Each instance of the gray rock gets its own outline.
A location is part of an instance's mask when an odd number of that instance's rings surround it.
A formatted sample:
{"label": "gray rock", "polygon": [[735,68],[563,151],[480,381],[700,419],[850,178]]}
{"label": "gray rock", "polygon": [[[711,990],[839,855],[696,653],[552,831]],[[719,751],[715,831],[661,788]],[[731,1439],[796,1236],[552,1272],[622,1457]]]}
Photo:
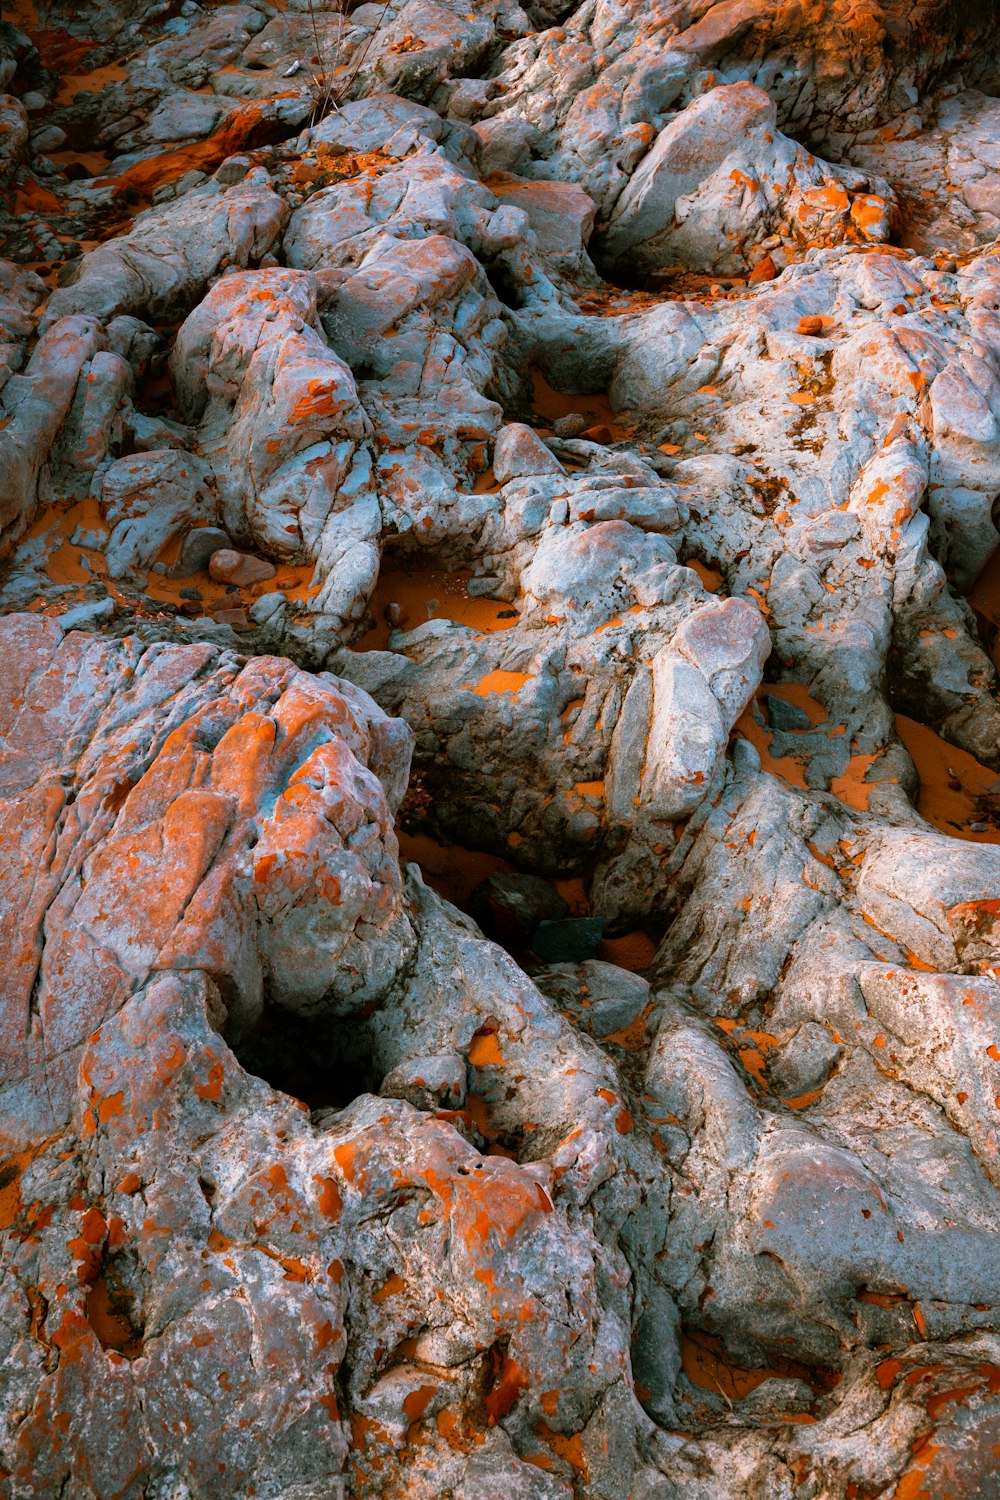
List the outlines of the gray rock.
{"label": "gray rock", "polygon": [[561,473],[562,467],[559,462],[530,428],[520,423],[510,423],[505,426],[498,435],[494,449],[493,467],[497,480],[502,484],[511,479],[534,475]]}
{"label": "gray rock", "polygon": [[254,624],[261,625],[272,619],[282,611],[287,605],[287,597],[281,590],[276,590],[261,595],[250,607],[248,614]]}
{"label": "gray rock", "polygon": [[56,617],[58,625],[63,632],[86,629],[102,622],[112,619],[115,613],[115,605],[113,599],[107,597],[101,600],[83,603],[65,611]]}
{"label": "gray rock", "polygon": [[579,414],[573,413],[555,419],[552,424],[553,431],[557,437],[566,438],[574,438],[579,436],[585,429],[587,425],[587,419]]}
{"label": "gray rock", "polygon": [[540,922],[560,920],[568,912],[567,904],[550,882],[529,874],[515,872],[495,874],[473,891],[469,901],[469,910],[489,933],[501,941],[530,943]]}
{"label": "gray rock", "polygon": [[44,154],[59,150],[65,145],[67,138],[65,132],[55,125],[49,125],[42,128],[32,135],[31,143],[34,150]]}
{"label": "gray rock", "polygon": [[559,920],[544,920],[539,923],[532,940],[532,948],[537,958],[544,963],[583,962],[596,956],[602,938],[604,924],[602,919],[593,917],[578,917]]}
{"label": "gray rock", "polygon": [[[690,6],[663,31],[616,7],[491,4],[469,12],[425,0],[349,12],[293,0],[278,15],[253,4],[94,8],[72,40],[118,68],[30,114],[15,94],[0,97],[0,174],[15,208],[0,274],[0,718],[3,842],[0,1048],[1,1468],[16,1492],[315,1499],[340,1493],[658,1500],[994,1492],[996,1473],[998,1150],[996,773],[1000,770],[993,506],[1000,487],[997,21],[991,9],[884,0],[879,25],[854,25],[847,7]],[[281,583],[243,610],[165,580],[164,546],[203,547],[215,544],[281,565]],[[534,938],[537,982],[521,971],[522,929],[499,950],[429,884],[460,899],[499,867]],[[31,35],[11,33],[1,86],[19,91],[41,78]],[[334,71],[357,97],[330,105],[321,74]],[[59,164],[38,153],[53,129],[74,149]],[[574,882],[571,922],[544,877]]]}
{"label": "gray rock", "polygon": [[187,577],[197,572],[207,570],[208,564],[212,556],[221,549],[230,547],[230,540],[227,534],[218,527],[202,526],[187,532],[182,543],[180,557],[175,570],[178,576]]}

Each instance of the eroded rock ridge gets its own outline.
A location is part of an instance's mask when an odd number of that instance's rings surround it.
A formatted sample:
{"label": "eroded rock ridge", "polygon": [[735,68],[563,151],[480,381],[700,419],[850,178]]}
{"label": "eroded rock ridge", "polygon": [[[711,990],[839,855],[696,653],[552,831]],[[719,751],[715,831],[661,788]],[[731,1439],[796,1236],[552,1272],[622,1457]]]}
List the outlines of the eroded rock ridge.
{"label": "eroded rock ridge", "polygon": [[609,2],[257,0],[246,3],[16,0],[0,26],[0,848],[0,1495],[15,1500],[390,1500],[965,1500],[1000,1492],[1000,531],[1000,12],[991,0]]}

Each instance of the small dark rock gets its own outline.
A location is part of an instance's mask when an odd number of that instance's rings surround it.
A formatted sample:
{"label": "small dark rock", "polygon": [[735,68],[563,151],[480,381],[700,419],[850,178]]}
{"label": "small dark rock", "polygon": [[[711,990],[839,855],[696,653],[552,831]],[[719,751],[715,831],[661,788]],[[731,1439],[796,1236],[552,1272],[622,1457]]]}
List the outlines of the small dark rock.
{"label": "small dark rock", "polygon": [[588,426],[587,420],[581,413],[571,413],[553,420],[552,429],[557,438],[572,439],[578,437]]}
{"label": "small dark rock", "polygon": [[179,563],[173,571],[176,576],[189,576],[194,573],[205,570],[212,555],[219,550],[230,546],[230,540],[226,532],[216,527],[202,527],[189,531],[183,541]]}
{"label": "small dark rock", "polygon": [[532,950],[538,959],[546,963],[579,963],[596,957],[603,935],[603,919],[595,917],[584,917],[559,920],[545,920],[540,923],[532,941]]}
{"label": "small dark rock", "polygon": [[514,872],[496,874],[480,884],[470,898],[470,912],[485,930],[501,942],[516,945],[529,943],[540,923],[556,921],[567,914],[568,906],[551,882],[531,874]]}
{"label": "small dark rock", "polygon": [[774,729],[786,732],[807,730],[811,727],[812,721],[804,710],[776,695],[766,693],[765,700],[768,719]]}
{"label": "small dark rock", "polygon": [[229,625],[237,634],[249,631],[252,627],[244,610],[235,608],[223,608],[214,612],[212,617],[216,623]]}

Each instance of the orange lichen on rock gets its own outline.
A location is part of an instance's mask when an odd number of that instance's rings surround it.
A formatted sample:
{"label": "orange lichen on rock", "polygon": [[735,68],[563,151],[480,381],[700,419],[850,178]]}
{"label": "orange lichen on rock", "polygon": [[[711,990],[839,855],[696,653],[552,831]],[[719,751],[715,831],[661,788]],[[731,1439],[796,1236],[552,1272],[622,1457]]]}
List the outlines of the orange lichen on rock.
{"label": "orange lichen on rock", "polygon": [[190,171],[212,172],[227,158],[252,143],[258,143],[258,138],[267,132],[268,115],[265,105],[259,101],[250,101],[232,112],[217,132],[203,140],[176,147],[135,163],[119,174],[97,179],[97,186],[114,188],[118,194],[131,193],[148,198],[160,186],[173,181]]}
{"label": "orange lichen on rock", "polygon": [[470,1065],[476,1068],[503,1066],[505,1060],[498,1040],[496,1028],[487,1026],[479,1029],[474,1035],[467,1050],[467,1057]]}
{"label": "orange lichen on rock", "polygon": [[531,678],[531,674],[500,669],[494,669],[483,676],[478,683],[471,685],[473,690],[478,696],[501,695],[505,694],[516,695]]}
{"label": "orange lichen on rock", "polygon": [[766,1077],[766,1053],[778,1045],[777,1037],[760,1030],[745,1029],[738,1021],[722,1016],[716,1016],[711,1019],[729,1039],[735,1048],[741,1063],[752,1078],[756,1087],[765,1092],[769,1087]]}
{"label": "orange lichen on rock", "polygon": [[9,1228],[15,1221],[24,1206],[21,1197],[21,1179],[24,1171],[49,1144],[54,1137],[9,1156],[0,1162],[0,1230]]}
{"label": "orange lichen on rock", "polygon": [[[1000,1100],[1000,776],[995,780],[1000,552],[970,581],[991,547],[998,442],[996,185],[985,156],[1000,119],[991,90],[1000,15],[934,0],[586,7],[502,8],[262,6],[12,3],[0,97],[0,175],[12,211],[0,282],[0,647],[0,903],[0,1291],[0,1492],[29,1496],[353,1494],[359,1500],[539,1495],[838,1493],[837,1500],[991,1495],[1000,1471],[994,1218]],[[930,249],[873,244],[900,229],[896,204]]]}

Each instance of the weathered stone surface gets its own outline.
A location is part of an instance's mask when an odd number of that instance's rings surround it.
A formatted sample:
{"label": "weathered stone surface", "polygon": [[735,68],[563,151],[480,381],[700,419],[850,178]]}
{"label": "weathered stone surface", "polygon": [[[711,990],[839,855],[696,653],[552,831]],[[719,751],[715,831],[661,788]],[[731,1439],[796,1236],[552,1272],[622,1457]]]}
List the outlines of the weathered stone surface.
{"label": "weathered stone surface", "polygon": [[[765,91],[746,82],[719,86],[695,100],[662,131],[617,200],[601,245],[601,256],[649,272],[681,261],[695,270],[729,272],[745,269],[749,251],[772,235],[787,246],[796,242],[832,243],[853,237],[872,241],[888,238],[893,203],[870,183],[850,171],[842,176],[779,133],[776,105]],[[869,210],[863,217],[853,212],[853,192],[863,190]],[[766,262],[771,277],[776,274],[773,258],[767,257],[755,267],[751,279],[769,279],[759,274]]]}
{"label": "weathered stone surface", "polygon": [[503,484],[512,479],[518,479],[533,475],[556,474],[562,472],[561,465],[530,428],[521,423],[513,423],[505,426],[498,435],[494,448],[493,461],[493,471],[498,481]]}
{"label": "weathered stone surface", "polygon": [[277,574],[274,565],[264,560],[226,548],[212,552],[208,562],[208,570],[211,577],[217,581],[234,584],[241,586],[271,579]]}
{"label": "weathered stone surface", "polygon": [[105,549],[109,574],[116,579],[150,567],[160,552],[177,532],[195,522],[215,520],[217,504],[208,467],[195,455],[167,448],[117,460],[106,469],[101,480],[100,500],[102,514],[111,531]]}
{"label": "weathered stone surface", "polygon": [[229,537],[219,527],[203,526],[188,532],[183,540],[177,571],[180,576],[187,577],[206,568],[211,558],[215,553],[228,547]]}
{"label": "weathered stone surface", "polygon": [[996,8],[905,1],[639,6],[427,2],[65,6],[37,0],[0,29],[0,680],[0,1492],[14,1500],[245,1499],[812,1500],[994,1494],[1000,1429],[1000,1052],[1000,657],[1000,289]]}

